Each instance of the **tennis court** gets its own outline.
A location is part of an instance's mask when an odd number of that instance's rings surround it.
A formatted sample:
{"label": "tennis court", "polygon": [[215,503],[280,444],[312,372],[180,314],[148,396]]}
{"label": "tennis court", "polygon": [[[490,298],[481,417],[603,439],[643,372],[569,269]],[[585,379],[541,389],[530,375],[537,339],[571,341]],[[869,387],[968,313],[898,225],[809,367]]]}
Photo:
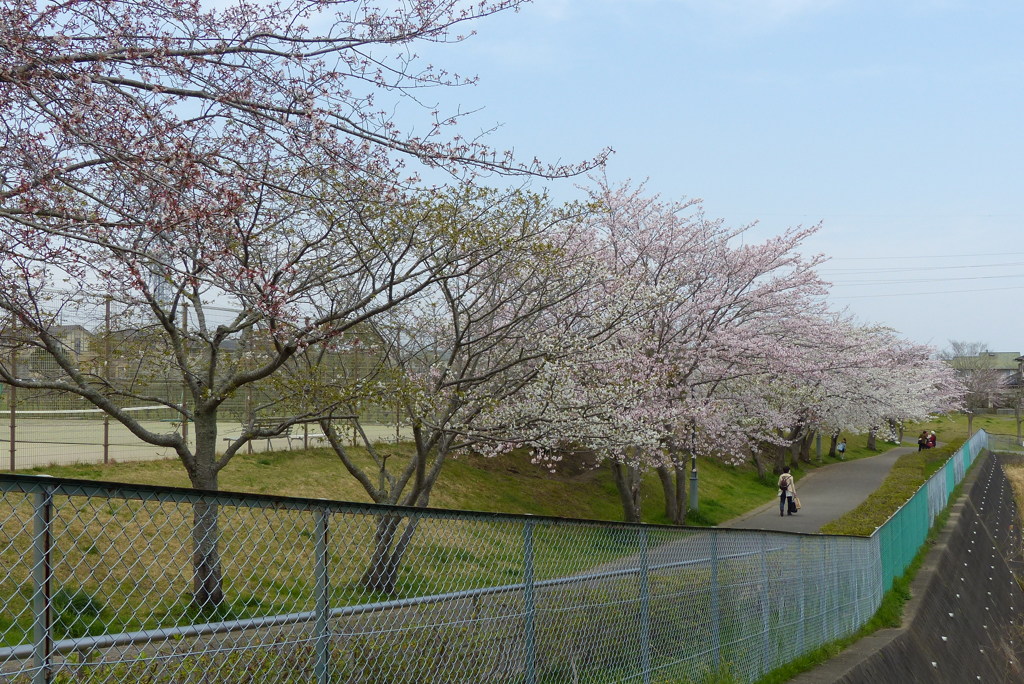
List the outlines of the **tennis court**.
{"label": "tennis court", "polygon": [[[0,429],[0,468],[11,470],[25,470],[40,466],[169,459],[178,457],[172,448],[153,446],[141,440],[115,420],[105,421],[92,411],[73,412],[69,411],[17,412],[15,420],[3,420],[7,429]],[[290,438],[256,439],[242,449],[257,452],[300,448],[326,445],[325,440],[304,436],[303,425],[292,428]],[[408,430],[389,425],[368,425],[363,427],[371,439],[389,442],[409,438]],[[145,429],[157,433],[180,433],[181,423],[170,419],[143,419],[139,421]],[[225,421],[217,424],[221,449],[229,446],[225,438],[238,436],[242,429],[239,421]],[[321,434],[318,426],[310,425],[307,429],[309,435]],[[190,445],[194,446],[194,435],[190,430],[188,435]],[[0,414],[6,419],[10,414]]]}

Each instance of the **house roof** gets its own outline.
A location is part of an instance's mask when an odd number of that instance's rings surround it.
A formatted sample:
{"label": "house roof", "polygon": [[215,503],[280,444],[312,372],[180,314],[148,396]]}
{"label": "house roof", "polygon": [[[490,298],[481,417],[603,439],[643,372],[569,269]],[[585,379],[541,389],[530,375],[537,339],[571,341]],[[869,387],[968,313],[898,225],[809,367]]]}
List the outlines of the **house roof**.
{"label": "house roof", "polygon": [[985,367],[1001,370],[1011,370],[1016,371],[1019,366],[1018,359],[1022,357],[1020,352],[985,352],[975,356],[967,356],[953,357],[949,363],[955,367],[958,361],[968,363],[976,363],[980,357],[985,359]]}
{"label": "house roof", "polygon": [[92,334],[90,331],[81,325],[77,324],[72,324],[68,325],[62,324],[51,325],[48,329],[52,332],[58,334],[62,333],[80,331],[87,334]]}

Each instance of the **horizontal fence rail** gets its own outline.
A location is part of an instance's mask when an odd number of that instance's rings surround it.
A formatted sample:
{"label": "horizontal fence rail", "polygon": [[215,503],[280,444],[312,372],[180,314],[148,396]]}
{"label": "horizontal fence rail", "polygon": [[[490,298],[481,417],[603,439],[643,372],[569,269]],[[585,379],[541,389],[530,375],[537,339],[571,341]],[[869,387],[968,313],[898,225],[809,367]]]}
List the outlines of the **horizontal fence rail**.
{"label": "horizontal fence rail", "polygon": [[871,539],[635,525],[405,508],[5,475],[0,476],[0,551],[4,612],[0,624],[0,682],[220,681],[415,682],[670,681],[701,678],[724,667],[746,682],[824,643],[855,631],[881,600],[879,546]]}
{"label": "horizontal fence rail", "polygon": [[[262,617],[127,633],[66,639],[51,643],[50,654],[86,651],[117,646],[132,645],[167,639],[220,633],[314,621],[320,615],[314,611]],[[528,590],[526,583],[496,586],[426,596],[333,608],[329,612],[330,617],[337,618],[466,599],[472,599]],[[531,586],[535,589],[638,574],[643,568],[637,567],[534,582]],[[0,648],[0,660],[29,657],[34,654],[35,644],[29,644],[18,647]],[[649,567],[651,571],[675,569],[707,563],[710,559],[702,558]],[[761,551],[725,555],[718,558],[718,562],[759,555]],[[784,547],[771,547],[768,552],[782,552]]]}
{"label": "horizontal fence rail", "polygon": [[0,474],[0,571],[4,610],[0,617],[0,682],[156,682],[432,682],[654,681],[695,680],[725,670],[747,682],[825,643],[853,633],[873,614],[893,579],[903,572],[969,467],[984,449],[1024,452],[1016,438],[977,432],[870,538],[650,526],[408,508]]}

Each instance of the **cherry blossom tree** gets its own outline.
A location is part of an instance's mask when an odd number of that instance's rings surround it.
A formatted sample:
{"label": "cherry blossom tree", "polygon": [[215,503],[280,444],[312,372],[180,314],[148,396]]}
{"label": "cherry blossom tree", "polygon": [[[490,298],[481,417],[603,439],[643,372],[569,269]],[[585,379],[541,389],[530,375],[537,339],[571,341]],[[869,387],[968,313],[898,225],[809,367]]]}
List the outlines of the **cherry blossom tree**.
{"label": "cherry blossom tree", "polygon": [[[628,358],[628,374],[643,396],[628,411],[633,424],[657,432],[656,447],[642,446],[609,454],[627,519],[639,520],[639,474],[652,468],[661,480],[667,519],[682,524],[687,511],[685,477],[695,476],[697,457],[718,458],[734,464],[752,457],[763,477],[767,473],[763,453],[775,451],[775,469],[780,472],[789,451],[806,458],[813,438],[819,430],[871,429],[887,423],[914,419],[958,405],[960,387],[928,348],[908,343],[886,328],[859,326],[827,308],[824,296],[828,288],[815,271],[823,257],[803,257],[799,250],[816,228],[790,230],[761,242],[749,242],[749,227],[730,229],[705,217],[699,201],[667,202],[627,185],[615,188],[599,178],[592,200],[604,208],[594,225],[603,242],[603,257],[617,276],[639,284],[645,292],[639,325],[616,336]],[[696,504],[696,492],[691,488],[690,504]]]}
{"label": "cherry blossom tree", "polygon": [[[386,207],[344,205],[326,216],[310,208],[250,205],[252,213],[196,224],[193,229],[171,232],[117,231],[97,245],[49,236],[33,251],[22,245],[5,251],[0,262],[0,309],[16,322],[17,336],[3,339],[30,345],[51,358],[59,372],[46,377],[26,377],[0,362],[0,380],[18,387],[59,391],[82,397],[118,420],[143,441],[175,450],[195,488],[217,489],[219,473],[247,441],[279,432],[317,412],[283,395],[252,411],[260,415],[288,416],[279,423],[259,427],[253,421],[221,451],[218,445],[218,418],[224,402],[248,388],[269,381],[283,366],[339,339],[442,280],[459,276],[501,252],[506,244],[470,237],[459,228],[480,218],[480,208],[468,202],[435,200],[431,195],[418,202]],[[134,350],[141,354],[139,366],[114,373],[83,367],[58,338],[55,324],[91,303],[100,308],[106,300],[117,307],[112,328],[122,359]],[[216,510],[196,506],[195,544],[198,549],[196,597],[201,604],[220,601]],[[156,433],[125,408],[134,405],[163,405],[178,413],[194,432],[194,444],[178,432]],[[153,379],[176,376],[181,395],[155,390]],[[70,275],[85,285],[76,288],[57,279]]]}
{"label": "cherry blossom tree", "polygon": [[[333,340],[467,264],[482,262],[491,247],[457,236],[465,205],[423,205],[418,175],[438,170],[465,182],[484,172],[564,178],[601,160],[574,167],[525,162],[458,134],[459,118],[422,106],[426,87],[465,85],[473,81],[421,63],[413,53],[416,44],[461,41],[479,19],[517,8],[524,0],[423,0],[380,6],[367,2],[236,1],[212,7],[176,0],[121,2],[0,0],[0,306],[19,339],[52,357],[61,374],[42,380],[19,377],[9,366],[0,367],[0,379],[12,385],[70,392],[93,403],[146,442],[176,449],[195,487],[216,489],[218,472],[246,440],[286,428],[249,429],[217,457],[216,412],[227,397],[274,374],[298,353]],[[157,355],[187,390],[177,401],[81,368],[52,332],[60,316],[82,303],[87,288],[116,301],[140,348]],[[198,504],[195,515],[195,601],[201,606],[221,602],[216,509]],[[127,400],[165,403],[195,424],[195,449],[173,435],[152,433],[122,408]],[[212,307],[231,309],[234,315],[214,317]]]}
{"label": "cherry blossom tree", "polygon": [[[818,336],[815,343],[804,346],[809,366],[819,368],[819,372],[791,376],[788,381],[787,396],[798,419],[796,428],[801,436],[798,457],[809,461],[810,442],[819,432],[830,437],[830,451],[833,455],[838,434],[842,431],[875,433],[884,426],[899,426],[905,421],[922,420],[929,415],[955,410],[960,404],[964,389],[946,366],[940,362],[932,348],[907,342],[889,328],[858,324],[838,314],[828,314],[816,328]],[[779,449],[774,467],[779,470],[785,463],[785,451]]]}
{"label": "cherry blossom tree", "polygon": [[[596,226],[605,241],[605,257],[617,274],[646,284],[648,307],[640,327],[641,344],[629,339],[625,345],[638,351],[629,364],[640,375],[647,394],[634,408],[634,421],[659,432],[660,449],[636,449],[626,463],[632,468],[653,467],[662,479],[668,519],[681,524],[687,510],[684,494],[688,460],[703,456],[731,459],[742,458],[753,442],[779,439],[777,431],[785,415],[764,399],[774,391],[770,379],[798,368],[794,340],[801,339],[810,319],[807,312],[823,310],[819,297],[825,290],[814,270],[819,258],[803,259],[796,250],[815,229],[796,229],[757,244],[743,243],[748,227],[732,229],[705,217],[698,201],[667,203],[645,195],[644,188],[612,187],[601,181],[592,198],[606,208]],[[627,519],[638,519],[637,505],[627,512]]]}
{"label": "cherry blossom tree", "polygon": [[[494,232],[491,241],[501,244],[501,252],[459,273],[453,270],[419,295],[368,322],[366,337],[378,363],[359,382],[365,391],[357,394],[325,377],[317,403],[329,413],[350,416],[343,422],[326,415],[321,425],[339,459],[375,502],[427,507],[434,486],[452,454],[470,451],[490,457],[519,448],[531,448],[539,460],[556,460],[563,450],[581,444],[601,444],[607,449],[637,437],[619,426],[623,387],[604,381],[601,367],[614,361],[615,349],[604,345],[616,328],[626,324],[630,302],[606,296],[608,274],[590,252],[594,249],[580,225],[580,207],[551,207],[545,197],[519,192],[470,232]],[[415,520],[395,514],[378,518],[373,555],[362,582],[373,591],[393,593],[400,563],[417,527]],[[412,428],[413,454],[396,454],[368,438],[359,418],[371,397],[397,404],[404,423]],[[370,464],[362,465],[346,444],[343,426],[350,420],[370,456]]]}

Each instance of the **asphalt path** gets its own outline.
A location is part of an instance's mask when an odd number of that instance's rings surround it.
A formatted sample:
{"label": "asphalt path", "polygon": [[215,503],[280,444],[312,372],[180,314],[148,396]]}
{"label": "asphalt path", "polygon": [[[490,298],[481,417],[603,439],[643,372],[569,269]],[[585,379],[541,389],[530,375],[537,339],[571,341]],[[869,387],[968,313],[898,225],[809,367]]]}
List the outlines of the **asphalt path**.
{"label": "asphalt path", "polygon": [[774,498],[761,507],[736,519],[723,523],[718,527],[811,533],[819,532],[823,526],[855,508],[870,497],[880,486],[899,457],[918,448],[914,446],[897,447],[876,456],[836,463],[818,468],[796,482],[796,492],[801,502],[802,509],[794,515],[779,516],[779,497]]}

